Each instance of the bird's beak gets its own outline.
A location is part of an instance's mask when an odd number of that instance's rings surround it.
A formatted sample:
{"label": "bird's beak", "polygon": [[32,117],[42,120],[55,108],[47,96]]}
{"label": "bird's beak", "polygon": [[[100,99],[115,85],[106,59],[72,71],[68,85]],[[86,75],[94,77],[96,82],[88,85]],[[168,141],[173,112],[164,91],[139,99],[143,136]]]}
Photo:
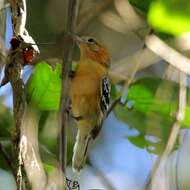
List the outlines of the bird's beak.
{"label": "bird's beak", "polygon": [[81,43],[85,43],[85,41],[80,37],[76,35],[73,35],[73,37],[74,41],[78,44],[77,45],[83,44]]}

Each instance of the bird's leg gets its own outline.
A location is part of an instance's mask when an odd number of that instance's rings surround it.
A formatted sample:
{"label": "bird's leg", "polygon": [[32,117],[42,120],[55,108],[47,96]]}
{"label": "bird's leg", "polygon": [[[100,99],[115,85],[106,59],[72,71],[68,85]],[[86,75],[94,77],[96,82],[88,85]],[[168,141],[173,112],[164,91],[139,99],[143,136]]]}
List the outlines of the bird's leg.
{"label": "bird's leg", "polygon": [[71,70],[70,72],[69,70],[69,78],[72,79],[75,77],[75,71]]}

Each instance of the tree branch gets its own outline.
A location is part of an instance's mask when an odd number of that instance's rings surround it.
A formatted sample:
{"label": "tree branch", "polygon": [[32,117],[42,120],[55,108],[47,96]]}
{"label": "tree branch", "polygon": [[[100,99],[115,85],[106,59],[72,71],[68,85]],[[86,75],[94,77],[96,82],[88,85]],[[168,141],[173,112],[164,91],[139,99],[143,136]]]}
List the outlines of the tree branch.
{"label": "tree branch", "polygon": [[14,36],[12,37],[15,38],[22,39],[16,47],[11,42],[11,47],[8,54],[6,67],[5,70],[5,74],[10,82],[12,87],[13,95],[13,108],[15,124],[15,133],[13,137],[13,143],[16,155],[18,156],[18,160],[17,185],[17,189],[21,190],[25,186],[22,179],[23,177],[23,170],[22,172],[23,165],[26,172],[28,178],[33,190],[44,189],[47,181],[45,172],[40,158],[38,144],[38,129],[34,120],[36,117],[30,113],[27,109],[26,97],[25,93],[24,84],[22,78],[23,63],[22,50],[23,46],[34,40],[29,36],[25,28],[26,20],[26,0],[10,0],[11,9],[12,17],[12,24]]}
{"label": "tree branch", "polygon": [[165,60],[170,64],[178,69],[183,72],[187,74],[190,74],[190,59],[187,57],[183,55],[171,47],[166,44],[165,42],[160,39],[155,35],[149,35],[146,39],[146,44],[148,48],[156,54],[158,55]]}
{"label": "tree branch", "polygon": [[151,173],[145,186],[145,190],[151,190],[153,184],[156,177],[157,171],[158,171],[160,167],[162,162],[165,161],[171,152],[175,144],[177,137],[179,133],[181,121],[184,119],[186,102],[187,91],[186,86],[187,78],[185,73],[180,72],[180,81],[179,98],[178,109],[176,114],[175,121],[173,124],[166,146],[161,156],[157,159],[155,164],[154,165]]}
{"label": "tree branch", "polygon": [[[123,102],[121,102],[123,96],[126,95],[126,92],[130,84],[133,82],[135,75],[141,66],[142,69],[142,61],[140,60],[142,60],[138,55],[138,60],[136,60],[136,61],[132,68],[131,67],[131,72],[129,78],[126,79],[121,91],[119,94],[119,95],[110,106],[107,112],[107,117],[110,113],[117,105],[119,103],[123,104]],[[145,48],[143,46],[142,50],[143,52]]]}
{"label": "tree branch", "polygon": [[75,31],[78,13],[79,0],[69,0],[68,17],[66,29],[66,33],[64,37],[64,41],[63,46],[64,44],[63,54],[62,77],[61,91],[60,110],[60,119],[59,117],[60,123],[60,136],[59,143],[60,141],[59,148],[59,157],[61,168],[65,175],[66,169],[67,147],[67,117],[68,119],[67,110],[69,102],[69,71],[71,66],[72,60],[72,55],[74,46],[74,42],[70,35],[71,33],[75,33]]}
{"label": "tree branch", "polygon": [[[15,133],[13,139],[13,143],[16,154],[18,154],[17,152],[19,151],[19,147],[18,145],[20,140],[21,126],[22,125],[25,112],[26,108],[26,100],[24,90],[24,85],[22,79],[22,64],[20,60],[21,54],[18,48],[14,51],[11,48],[9,51],[6,68],[5,71],[6,71],[5,75],[8,75],[8,78],[11,84],[13,92],[13,108],[15,123]],[[21,13],[23,10],[19,5],[25,4],[23,2],[23,1],[16,0],[14,1],[10,0],[12,15],[12,23],[14,34],[18,36],[18,35],[22,34],[23,30],[19,25],[21,25],[22,16],[27,17]],[[20,173],[17,177],[17,188],[20,189],[22,188],[22,174],[20,171]],[[24,22],[22,25],[24,24],[25,26],[25,22],[26,18],[23,18]],[[19,168],[21,172],[20,160],[19,163]]]}
{"label": "tree branch", "polygon": [[134,9],[134,7],[130,4],[128,0],[116,0],[114,1],[115,3],[115,7],[118,13],[123,20],[126,24],[129,30],[134,31],[140,28],[142,28],[146,26],[147,25],[144,19],[143,19],[138,15]]}
{"label": "tree branch", "polygon": [[88,10],[80,14],[79,17],[77,27],[76,29],[77,33],[80,33],[91,20],[99,15],[105,10],[112,4],[114,0],[105,0],[100,3],[95,3],[97,4]]}
{"label": "tree branch", "polygon": [[[130,72],[130,76],[124,80],[125,82],[119,95],[114,101],[109,108],[107,112],[106,118],[117,105],[119,103],[123,104],[126,102],[122,102],[122,98],[125,94],[126,96],[126,91],[127,91],[129,86],[133,81],[137,72],[141,69],[144,68],[145,58],[145,57],[147,58],[145,59],[150,61],[151,56],[155,61],[155,56],[151,54],[150,56],[150,52],[146,47],[145,41],[144,43],[141,50],[140,50],[133,55],[132,56],[133,61],[129,61],[129,62],[131,66],[131,62],[133,62],[133,66],[131,68]],[[114,74],[117,73],[114,69],[113,71],[113,66],[112,69],[109,73],[109,75],[113,77],[113,79],[116,79]],[[125,72],[129,70],[129,67],[127,70],[125,66],[125,70],[124,68],[121,69],[120,67],[120,72]],[[148,35],[149,35],[154,31],[150,30]],[[144,62],[142,61],[143,59],[144,61]],[[126,61],[125,64],[126,66]],[[118,67],[117,68],[118,70]]]}

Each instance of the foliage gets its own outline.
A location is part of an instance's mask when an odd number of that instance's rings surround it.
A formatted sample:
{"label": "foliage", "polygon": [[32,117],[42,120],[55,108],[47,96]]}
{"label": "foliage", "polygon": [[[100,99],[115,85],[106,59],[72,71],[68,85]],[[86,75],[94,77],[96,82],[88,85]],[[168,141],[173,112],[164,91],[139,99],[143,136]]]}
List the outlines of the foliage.
{"label": "foliage", "polygon": [[5,138],[9,138],[10,136],[11,128],[13,124],[13,120],[12,115],[9,109],[7,108],[0,102],[0,119],[1,117],[0,122],[0,137],[1,139]]}
{"label": "foliage", "polygon": [[146,13],[148,12],[150,5],[152,1],[156,1],[154,0],[148,0],[144,1],[140,0],[129,0],[129,1],[132,5],[136,7],[142,11]]}
{"label": "foliage", "polygon": [[[126,123],[131,127],[136,129],[140,132],[137,136],[128,138],[130,141],[140,147],[151,148],[149,152],[160,153],[161,148],[163,148],[168,138],[169,133],[172,125],[174,123],[178,105],[178,98],[179,86],[177,83],[165,80],[153,78],[144,78],[137,81],[130,86],[128,90],[128,94],[126,98],[127,102],[124,106],[120,105],[116,107],[115,112],[117,118],[122,121]],[[185,128],[190,127],[190,121],[188,116],[190,113],[190,108],[187,104],[185,116],[181,126]],[[150,137],[155,137],[152,141]],[[151,147],[155,147],[153,151]]]}
{"label": "foliage", "polygon": [[157,32],[166,33],[172,35],[177,36],[181,35],[190,31],[190,19],[189,15],[190,9],[190,1],[186,0],[148,0],[144,1],[140,0],[130,0],[130,3],[142,11],[148,14],[148,21],[151,27]]}
{"label": "foliage", "polygon": [[190,1],[184,0],[174,0],[176,1],[168,0],[160,0],[152,3],[148,14],[148,20],[151,26],[158,31],[167,33],[172,34],[176,36],[181,35],[190,31],[190,20],[189,16],[190,8]]}
{"label": "foliage", "polygon": [[[29,79],[27,83],[27,95],[28,103],[34,104],[36,108],[37,108],[42,111],[47,111],[58,110],[59,106],[59,104],[61,85],[60,72],[61,66],[60,64],[56,64],[55,68],[53,68],[45,62],[39,62],[35,67],[32,74]],[[116,98],[117,94],[117,90],[116,86],[112,84],[111,96]],[[75,63],[74,62],[73,67],[75,67]]]}
{"label": "foliage", "polygon": [[[1,101],[0,103],[0,142],[8,154],[9,155],[13,158],[12,161],[14,161],[14,157],[12,155],[11,146],[11,142],[10,140],[13,123],[13,120],[12,115],[10,111],[10,109],[6,108],[7,107],[3,105]],[[10,169],[7,163],[1,153],[0,156],[0,164],[1,168],[8,170],[10,170]]]}
{"label": "foliage", "polygon": [[[116,117],[120,120],[126,123],[131,127],[137,129],[140,135],[133,137],[128,137],[129,140],[134,144],[142,148],[143,147],[150,148],[149,152],[159,153],[162,149],[167,141],[171,126],[175,120],[175,115],[177,110],[178,104],[178,96],[179,86],[177,83],[161,79],[151,78],[143,78],[131,84],[128,90],[128,93],[126,97],[126,105],[118,105],[115,110]],[[54,70],[47,63],[43,62],[38,64],[37,65],[28,82],[28,96],[32,98],[30,98],[31,103],[37,105],[40,110],[57,110],[58,108],[60,95],[60,68],[58,64]],[[182,123],[182,127],[186,128],[190,126],[190,120],[188,116],[190,113],[190,108],[187,104],[185,117]],[[112,84],[112,99],[116,98],[119,93],[117,86]],[[52,144],[49,138],[48,143]],[[153,138],[152,137],[156,138],[153,140],[149,140]],[[51,151],[52,148],[48,145]]]}
{"label": "foliage", "polygon": [[[131,143],[140,148],[147,149],[150,153],[159,154],[164,148],[171,130],[171,128],[176,119],[176,113],[178,109],[179,89],[179,84],[171,81],[158,78],[149,78],[143,77],[134,82],[129,86],[127,95],[122,99],[126,100],[124,104],[118,104],[114,110],[114,115],[121,121],[131,128],[137,130],[137,135],[126,137]],[[57,138],[58,129],[56,116],[59,108],[61,89],[61,64],[57,62],[54,66],[50,66],[46,61],[41,61],[34,66],[33,71],[26,84],[27,101],[29,106],[34,106],[41,117],[38,124],[39,130],[39,143],[40,155],[43,161],[44,167],[47,173],[53,173],[58,163],[57,159],[58,155]],[[190,1],[186,0],[128,0],[131,4],[149,25],[153,29],[154,33],[164,40],[170,37],[177,37],[190,31]],[[47,41],[62,40],[62,35],[61,31],[64,27],[60,28],[59,24],[53,22],[58,18],[52,18],[46,21],[46,16],[43,14],[46,10],[48,3],[40,2],[36,0],[28,3],[29,13],[34,9],[35,5],[39,5],[35,14],[29,14],[28,28],[31,33],[34,33],[34,37],[41,41]],[[83,35],[89,34],[96,37],[102,36],[103,39],[107,40],[108,45],[112,44],[113,53],[118,48],[119,55],[114,55],[116,58],[124,55],[125,49],[125,45],[120,50],[120,38],[126,37],[124,33],[120,34],[117,30],[110,32],[107,27],[102,27],[100,23],[102,18],[106,18],[106,14],[94,22],[90,22],[89,26],[84,30],[79,32]],[[11,143],[11,136],[13,121],[13,116],[10,110],[8,109],[0,102],[0,141],[3,145],[10,156],[12,156]],[[188,88],[187,104],[185,110],[185,117],[181,124],[181,128],[186,129],[190,128],[190,107],[189,103],[190,99],[190,92]],[[62,46],[57,46],[55,49],[50,47],[42,49],[42,53],[47,51],[48,57],[57,57],[62,50]],[[74,139],[72,135],[68,137],[67,148],[69,165],[72,159]],[[112,84],[111,98],[111,102],[121,95],[121,85]],[[119,13],[113,22],[113,28],[119,26],[128,34],[124,24],[117,24],[123,19]],[[9,171],[9,168],[1,154],[0,156],[0,166]],[[40,20],[35,18],[40,18],[42,15],[44,23],[43,27],[38,27]],[[141,27],[138,32],[130,31],[130,35],[134,32],[136,40],[137,34],[141,32]],[[112,16],[116,14],[115,10],[112,6],[110,10]],[[6,23],[6,18],[3,18],[3,31]],[[72,63],[72,69],[75,70],[77,63]],[[58,15],[60,19],[60,23],[66,22],[62,20],[63,16]],[[120,37],[115,39],[114,34]],[[49,12],[47,18],[53,13]],[[44,25],[48,25],[47,29]]]}

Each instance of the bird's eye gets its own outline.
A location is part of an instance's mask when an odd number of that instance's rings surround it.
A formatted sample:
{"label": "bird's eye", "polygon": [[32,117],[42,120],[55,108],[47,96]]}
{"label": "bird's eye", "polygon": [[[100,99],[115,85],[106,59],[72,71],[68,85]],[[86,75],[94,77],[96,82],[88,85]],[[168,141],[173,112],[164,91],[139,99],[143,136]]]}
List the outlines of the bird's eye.
{"label": "bird's eye", "polygon": [[89,38],[88,41],[90,43],[96,43],[96,42],[93,38]]}
{"label": "bird's eye", "polygon": [[22,50],[24,51],[29,51],[29,47],[28,49],[27,47]]}

